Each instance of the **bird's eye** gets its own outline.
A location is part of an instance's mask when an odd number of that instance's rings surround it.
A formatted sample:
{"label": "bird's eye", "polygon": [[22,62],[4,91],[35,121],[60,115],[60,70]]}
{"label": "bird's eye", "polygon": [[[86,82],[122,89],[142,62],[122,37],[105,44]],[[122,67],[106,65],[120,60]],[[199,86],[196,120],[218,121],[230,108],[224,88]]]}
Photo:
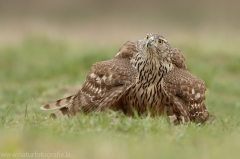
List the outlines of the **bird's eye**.
{"label": "bird's eye", "polygon": [[147,35],[146,37],[147,41],[149,38]]}
{"label": "bird's eye", "polygon": [[159,44],[163,44],[163,40],[159,39],[158,42]]}

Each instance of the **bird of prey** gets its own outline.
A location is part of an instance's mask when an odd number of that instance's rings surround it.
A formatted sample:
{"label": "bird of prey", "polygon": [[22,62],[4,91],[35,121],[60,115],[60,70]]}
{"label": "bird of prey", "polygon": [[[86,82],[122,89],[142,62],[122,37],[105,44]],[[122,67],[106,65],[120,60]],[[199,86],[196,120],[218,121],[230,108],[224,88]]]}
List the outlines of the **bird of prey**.
{"label": "bird of prey", "polygon": [[42,106],[41,109],[47,110],[52,109],[59,109],[52,114],[53,116],[66,115],[73,115],[80,111],[87,112],[95,110],[96,111],[101,111],[107,108],[115,110],[120,110],[129,115],[133,115],[134,113],[141,114],[148,112],[152,115],[163,115],[165,107],[167,110],[167,114],[172,122],[182,121],[183,122],[195,121],[203,123],[211,118],[204,103],[206,89],[204,85],[204,81],[189,73],[184,62],[184,58],[179,49],[172,49],[167,39],[160,35],[151,33],[143,39],[139,40],[136,42],[129,42],[125,43],[116,56],[109,60],[108,61],[98,62],[92,66],[82,87],[77,94],[56,101]]}

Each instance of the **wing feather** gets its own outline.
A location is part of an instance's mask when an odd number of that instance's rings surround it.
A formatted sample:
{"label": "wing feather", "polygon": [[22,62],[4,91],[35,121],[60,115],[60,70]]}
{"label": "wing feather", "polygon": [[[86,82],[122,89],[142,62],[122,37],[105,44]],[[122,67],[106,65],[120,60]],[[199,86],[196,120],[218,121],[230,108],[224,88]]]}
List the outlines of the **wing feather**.
{"label": "wing feather", "polygon": [[74,101],[69,108],[71,112],[76,112],[79,108],[84,111],[97,110],[101,110],[107,107],[109,108],[110,106],[115,107],[114,103],[122,96],[126,89],[128,89],[135,81],[137,76],[137,72],[130,62],[131,58],[135,52],[133,45],[136,43],[131,42],[127,42],[122,46],[125,48],[121,48],[119,53],[115,57],[110,60],[95,63],[91,68],[82,87],[78,94],[75,98]]}

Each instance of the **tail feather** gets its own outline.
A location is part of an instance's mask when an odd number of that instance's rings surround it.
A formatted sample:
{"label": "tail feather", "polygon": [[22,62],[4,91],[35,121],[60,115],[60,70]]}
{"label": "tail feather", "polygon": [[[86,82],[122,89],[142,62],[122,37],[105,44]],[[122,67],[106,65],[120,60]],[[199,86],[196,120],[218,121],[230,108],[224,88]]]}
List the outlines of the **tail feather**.
{"label": "tail feather", "polygon": [[68,108],[64,107],[62,108],[57,110],[50,114],[50,117],[54,118],[58,118],[62,117],[66,115],[68,115],[69,111],[68,113]]}
{"label": "tail feather", "polygon": [[50,110],[59,109],[65,107],[66,107],[72,102],[74,97],[76,96],[74,95],[71,96],[57,100],[58,101],[51,102],[40,107],[40,109],[45,110]]}

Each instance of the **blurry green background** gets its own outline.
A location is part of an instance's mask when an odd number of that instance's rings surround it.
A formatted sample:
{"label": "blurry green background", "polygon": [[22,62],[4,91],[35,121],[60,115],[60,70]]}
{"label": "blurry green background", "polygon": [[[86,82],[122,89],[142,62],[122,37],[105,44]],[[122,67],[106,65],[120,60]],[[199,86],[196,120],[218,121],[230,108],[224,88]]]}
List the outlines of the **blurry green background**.
{"label": "blurry green background", "polygon": [[[70,0],[66,1],[60,0],[42,1],[32,0],[0,0],[0,133],[0,158],[4,158],[2,153],[21,153],[26,152],[30,153],[39,152],[47,153],[66,152],[70,153],[72,158],[192,158],[199,158],[203,159],[214,158],[239,158],[240,136],[240,73],[240,30],[239,11],[240,1],[235,0],[221,1],[214,0],[210,1],[192,1],[188,0],[156,1],[152,0],[144,1],[114,1],[108,0],[96,1]],[[133,41],[145,37],[148,32],[159,33],[168,39],[172,46],[180,49],[184,55],[190,72],[204,80],[207,88],[206,97],[206,104],[210,112],[214,116],[215,120],[200,127],[193,123],[186,127],[182,125],[178,126],[169,125],[166,118],[132,118],[124,116],[121,112],[113,112],[109,111],[100,113],[82,114],[75,117],[54,120],[47,118],[49,112],[38,110],[41,105],[76,92],[84,81],[89,69],[95,62],[109,59],[115,55],[122,44],[129,40]]]}

